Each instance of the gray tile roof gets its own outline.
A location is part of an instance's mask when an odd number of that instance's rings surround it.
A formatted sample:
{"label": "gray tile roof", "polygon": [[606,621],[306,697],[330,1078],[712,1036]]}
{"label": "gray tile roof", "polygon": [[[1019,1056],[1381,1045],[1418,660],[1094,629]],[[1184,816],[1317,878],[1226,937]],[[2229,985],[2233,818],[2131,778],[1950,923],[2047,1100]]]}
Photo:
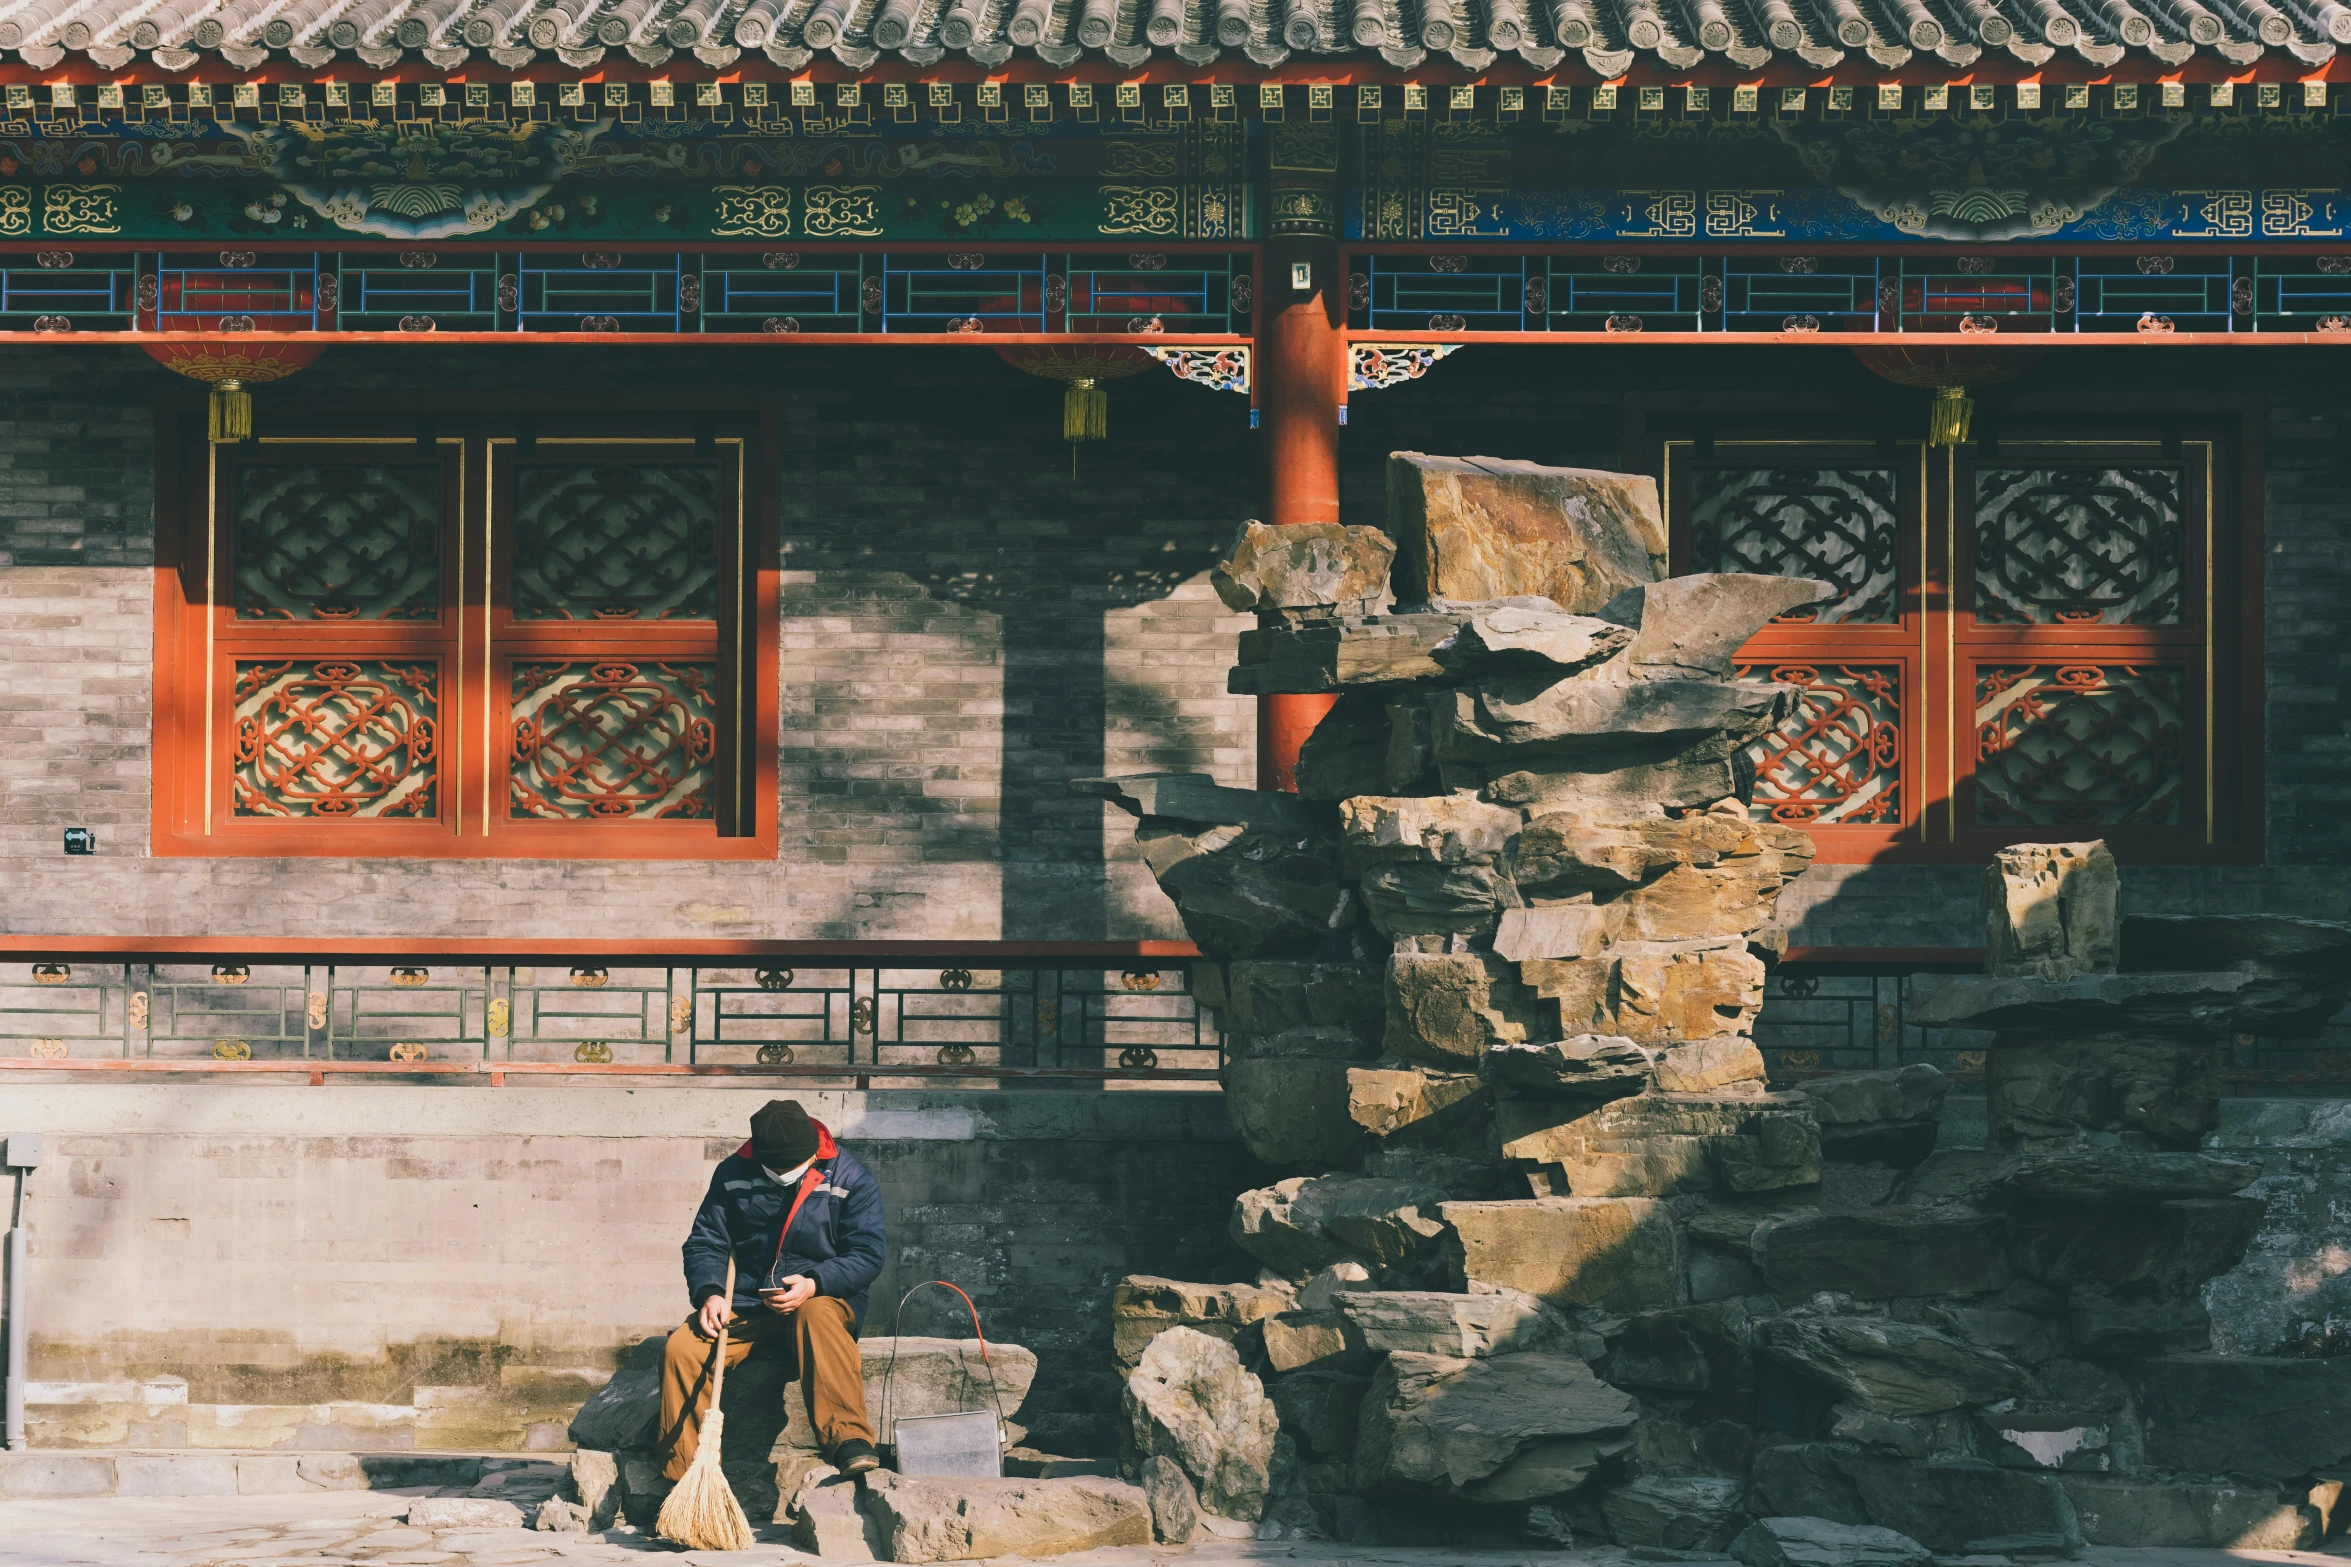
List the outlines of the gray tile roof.
{"label": "gray tile roof", "polygon": [[120,70],[142,55],[173,73],[216,62],[246,72],[277,58],[315,69],[341,61],[380,69],[415,59],[447,71],[470,63],[510,69],[551,62],[584,71],[624,59],[654,69],[674,61],[725,69],[750,55],[794,71],[824,56],[860,71],[890,56],[919,68],[958,56],[991,68],[1025,57],[1057,68],[1093,58],[1132,68],[1153,62],[1264,68],[1352,56],[1408,70],[1439,57],[1479,71],[1511,55],[1543,71],[1574,57],[1608,79],[1638,67],[1677,73],[1702,65],[1957,69],[2008,59],[2030,67],[2071,57],[2103,69],[2131,59],[2153,71],[2178,66],[2200,53],[2239,68],[2271,55],[2304,68],[2324,63],[2351,37],[2351,6],[2336,0],[230,0],[0,0],[0,48],[45,71],[77,53],[102,70]]}

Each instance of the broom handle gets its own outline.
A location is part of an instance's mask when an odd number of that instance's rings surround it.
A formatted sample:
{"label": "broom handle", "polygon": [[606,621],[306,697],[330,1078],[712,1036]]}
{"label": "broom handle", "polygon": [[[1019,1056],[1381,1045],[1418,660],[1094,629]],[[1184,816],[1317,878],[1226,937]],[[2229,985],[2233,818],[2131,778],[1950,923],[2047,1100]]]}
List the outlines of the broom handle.
{"label": "broom handle", "polygon": [[728,1341],[728,1323],[732,1313],[732,1301],[736,1278],[736,1261],[730,1254],[727,1273],[725,1298],[727,1310],[716,1340],[716,1359],[712,1385],[711,1409],[716,1412],[723,1387],[723,1379],[726,1366],[726,1352]]}

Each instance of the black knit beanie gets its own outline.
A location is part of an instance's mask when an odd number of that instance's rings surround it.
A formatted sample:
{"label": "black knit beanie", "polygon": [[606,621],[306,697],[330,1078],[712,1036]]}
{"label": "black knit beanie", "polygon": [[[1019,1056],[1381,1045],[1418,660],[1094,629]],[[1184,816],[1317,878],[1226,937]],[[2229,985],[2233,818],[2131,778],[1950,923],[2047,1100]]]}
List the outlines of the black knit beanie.
{"label": "black knit beanie", "polygon": [[797,1101],[773,1100],[752,1116],[750,1127],[754,1158],[766,1169],[788,1172],[813,1159],[819,1147],[817,1128]]}

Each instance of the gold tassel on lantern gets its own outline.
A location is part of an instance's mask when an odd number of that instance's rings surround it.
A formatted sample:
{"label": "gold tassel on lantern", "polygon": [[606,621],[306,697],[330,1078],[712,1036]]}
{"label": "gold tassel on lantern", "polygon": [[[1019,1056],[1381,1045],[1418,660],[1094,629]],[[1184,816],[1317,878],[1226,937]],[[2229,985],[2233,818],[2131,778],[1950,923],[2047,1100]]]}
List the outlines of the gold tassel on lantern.
{"label": "gold tassel on lantern", "polygon": [[209,439],[216,444],[241,442],[252,436],[253,424],[252,398],[238,379],[223,379],[213,384],[209,400]]}
{"label": "gold tassel on lantern", "polygon": [[1948,448],[1965,444],[1969,437],[1972,415],[1972,400],[1963,386],[1944,386],[1936,389],[1930,404],[1927,441],[1930,446]]}
{"label": "gold tassel on lantern", "polygon": [[1068,381],[1064,397],[1063,440],[1073,443],[1104,440],[1107,436],[1108,393],[1091,377],[1078,377]]}

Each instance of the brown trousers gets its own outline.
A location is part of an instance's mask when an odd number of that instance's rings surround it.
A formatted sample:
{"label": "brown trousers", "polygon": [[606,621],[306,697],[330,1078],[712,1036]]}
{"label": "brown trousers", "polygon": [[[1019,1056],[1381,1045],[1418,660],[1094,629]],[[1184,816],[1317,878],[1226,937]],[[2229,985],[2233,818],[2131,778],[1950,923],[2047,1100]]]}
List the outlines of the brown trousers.
{"label": "brown trousers", "polygon": [[[749,1355],[754,1345],[781,1341],[788,1349],[821,1447],[828,1453],[849,1439],[874,1440],[865,1407],[860,1348],[852,1332],[848,1304],[839,1298],[818,1296],[788,1315],[761,1309],[750,1316],[731,1319],[725,1360],[730,1370]],[[690,1317],[668,1337],[665,1345],[659,1434],[670,1446],[664,1477],[675,1482],[683,1476],[697,1449],[700,1425],[709,1406],[716,1343],[700,1335],[697,1317]]]}

